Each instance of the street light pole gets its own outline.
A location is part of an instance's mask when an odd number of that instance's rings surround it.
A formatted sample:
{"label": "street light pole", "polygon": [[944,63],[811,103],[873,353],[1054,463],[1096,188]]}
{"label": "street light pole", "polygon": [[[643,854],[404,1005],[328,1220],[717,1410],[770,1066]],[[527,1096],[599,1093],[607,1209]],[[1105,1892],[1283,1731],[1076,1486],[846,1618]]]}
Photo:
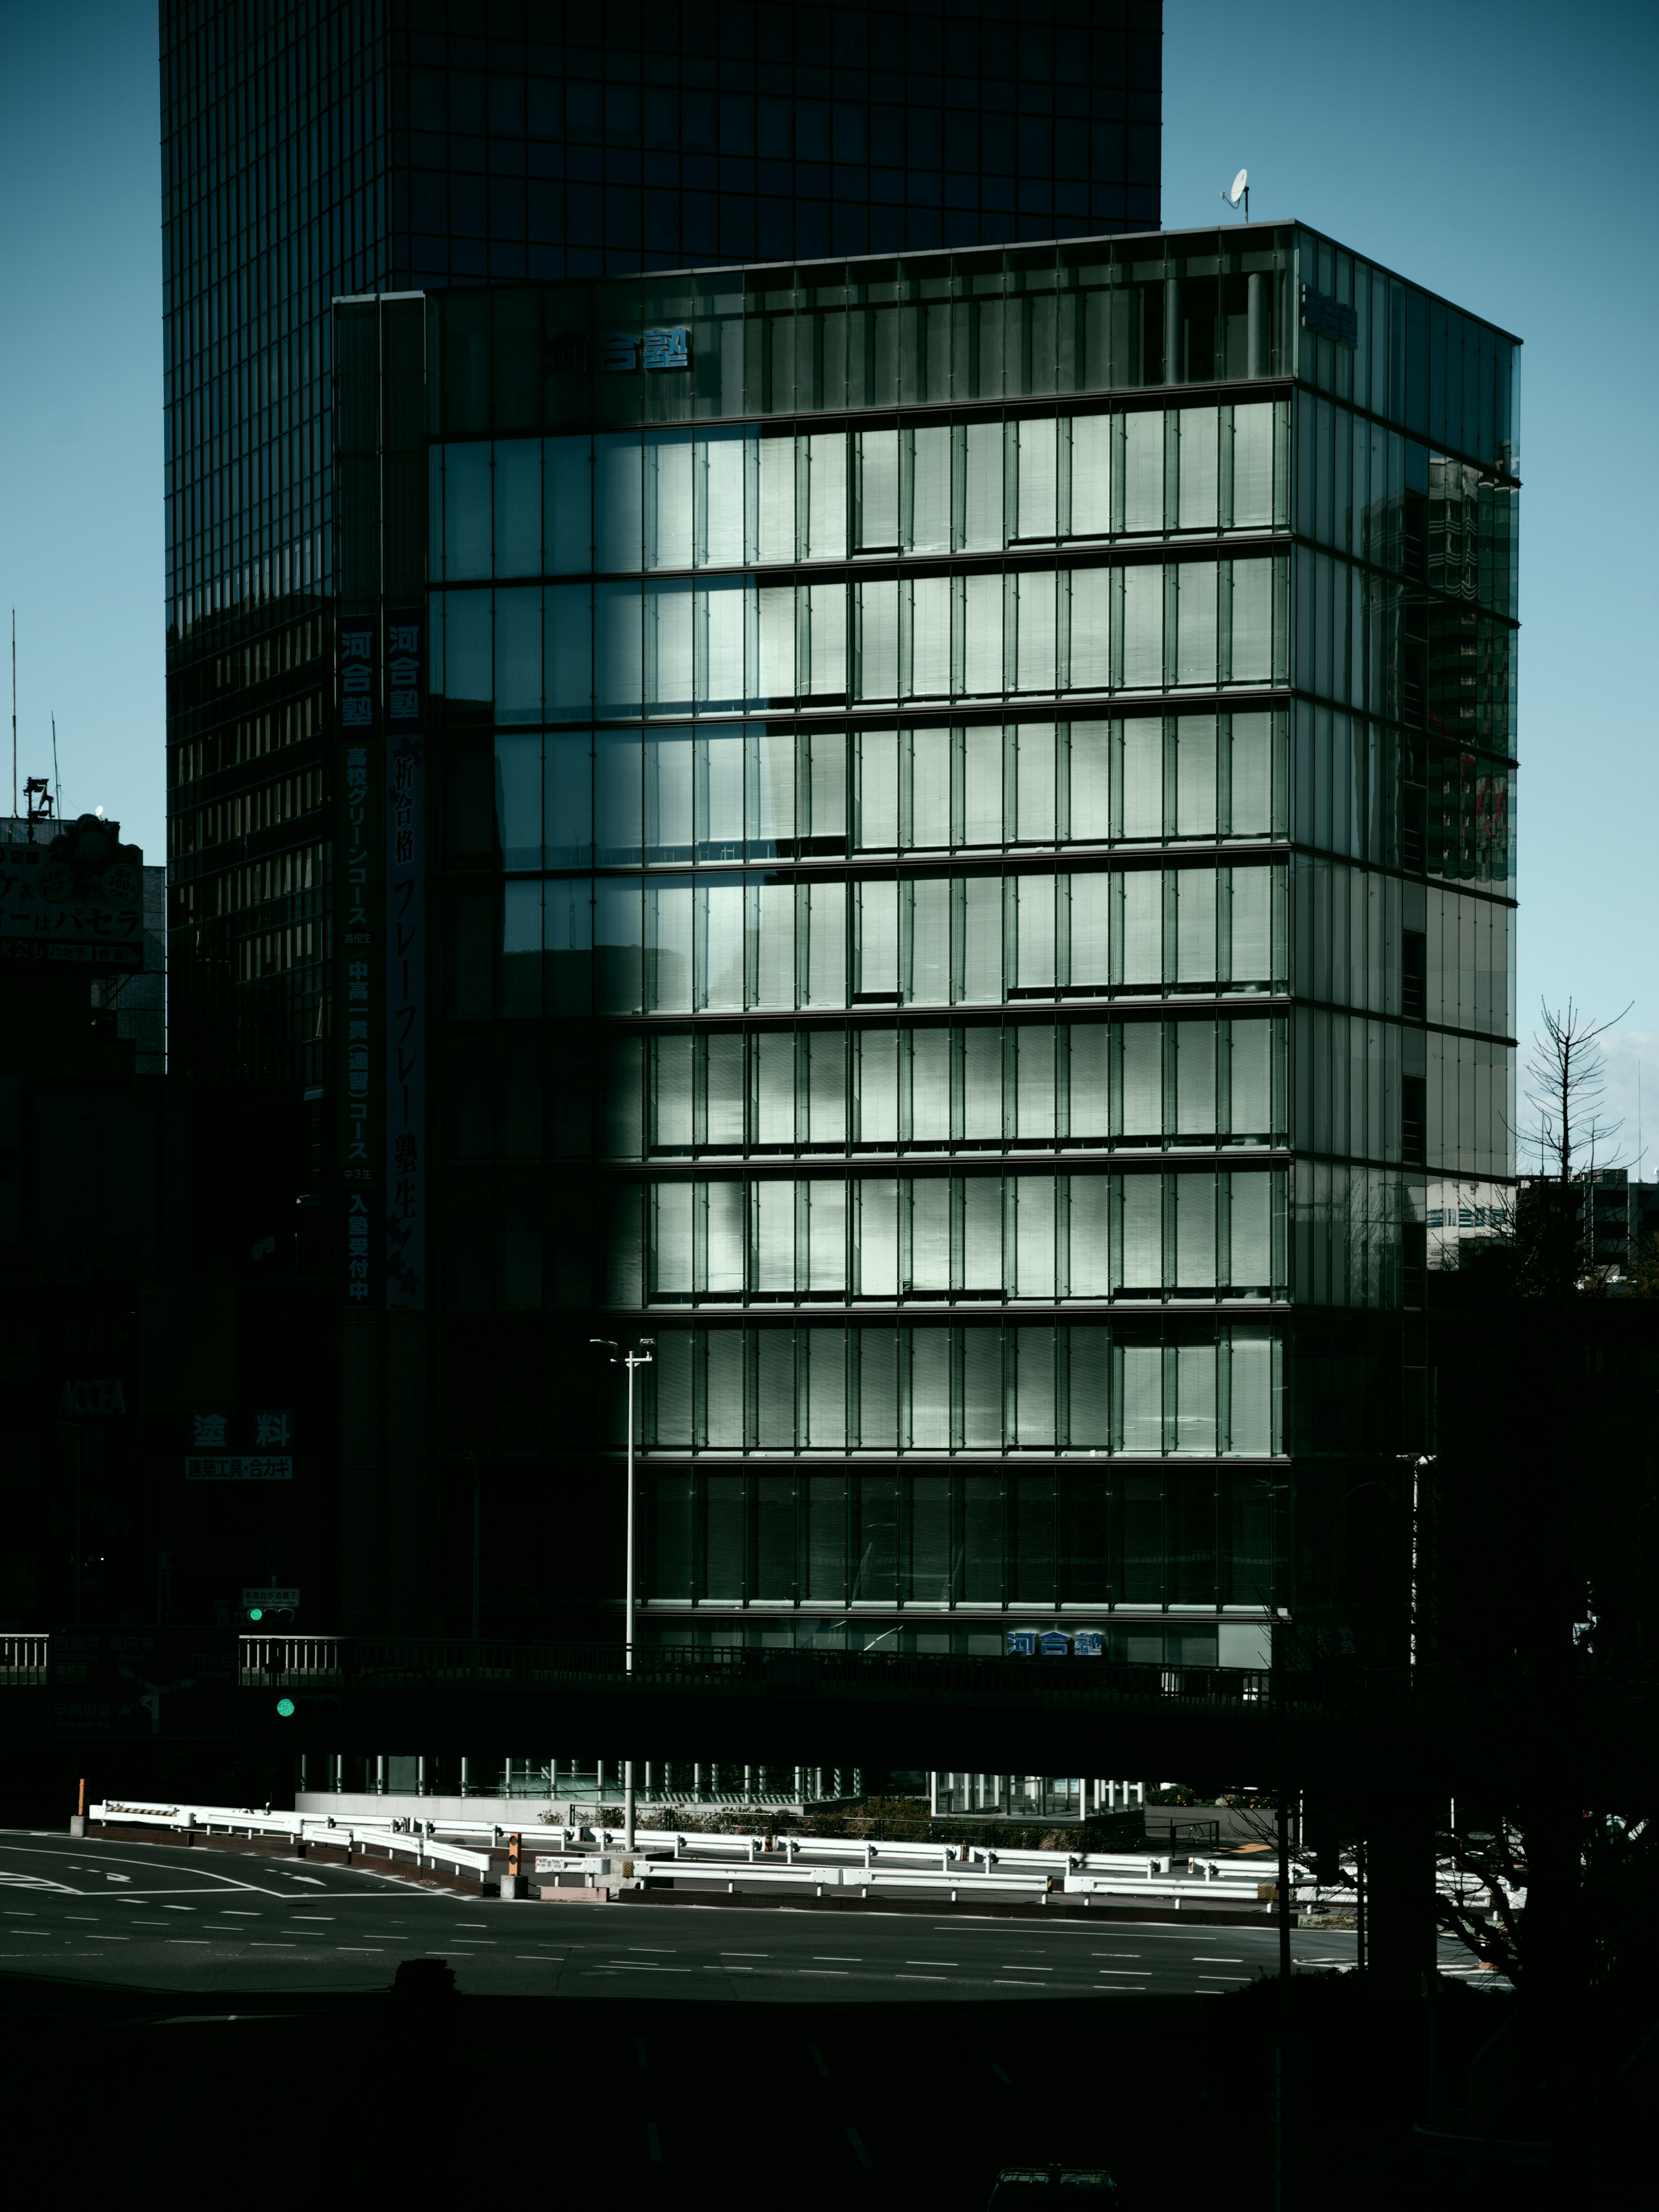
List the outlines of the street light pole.
{"label": "street light pole", "polygon": [[74,1439],[75,1470],[73,1589],[73,1617],[76,1626],[81,1626],[82,1615],[83,1537],[82,1533],[82,1469],[83,1454],[82,1425],[78,1423],[66,1425]]}
{"label": "street light pole", "polygon": [[[617,1344],[608,1340],[590,1340],[591,1343],[611,1351],[612,1365],[625,1369],[627,1389],[626,1429],[625,1619],[624,1671],[630,1676],[634,1669],[635,1594],[635,1370],[653,1362],[654,1339],[640,1339],[638,1350],[623,1354]],[[624,1759],[624,1849],[632,1854],[635,1838],[635,1807],[633,1759],[629,1757]]]}

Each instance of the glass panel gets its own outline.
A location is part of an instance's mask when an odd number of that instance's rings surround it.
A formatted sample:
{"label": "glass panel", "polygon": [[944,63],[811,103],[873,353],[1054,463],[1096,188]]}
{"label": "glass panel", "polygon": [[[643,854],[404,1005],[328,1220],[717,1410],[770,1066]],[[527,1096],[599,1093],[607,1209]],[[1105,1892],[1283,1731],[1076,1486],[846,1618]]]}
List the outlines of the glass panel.
{"label": "glass panel", "polygon": [[498,441],[495,447],[495,573],[498,577],[537,576],[542,573],[542,514],[541,447],[538,440]]}
{"label": "glass panel", "polygon": [[1217,826],[1217,721],[1214,716],[1182,716],[1176,724],[1176,832],[1182,836],[1214,836]]}
{"label": "glass panel", "polygon": [[[947,696],[951,688],[951,579],[943,576],[916,579],[899,588],[908,594],[911,627],[907,696],[926,697]],[[948,778],[945,799],[948,806]]]}
{"label": "glass panel", "polygon": [[859,432],[856,509],[856,547],[860,550],[894,549],[898,545],[899,488],[899,434],[896,429]]}
{"label": "glass panel", "polygon": [[1012,537],[1016,539],[1051,538],[1056,534],[1058,436],[1059,424],[1050,417],[1016,423],[1012,429],[1017,442],[1017,506]]}
{"label": "glass panel", "polygon": [[[644,562],[645,568],[689,568],[692,564],[693,489],[693,448],[690,433],[672,432],[647,434],[643,453]],[[602,520],[602,542],[609,543]]]}
{"label": "glass panel", "polygon": [[1163,1278],[1163,1180],[1159,1175],[1123,1177],[1121,1198],[1121,1233],[1119,1280],[1125,1294],[1157,1295],[1161,1289]]}
{"label": "glass panel", "polygon": [[1121,879],[1123,901],[1122,982],[1128,987],[1156,987],[1163,981],[1163,876],[1158,870],[1142,870],[1126,873]]}
{"label": "glass panel", "polygon": [[693,887],[690,878],[651,880],[645,887],[646,935],[644,994],[646,1007],[653,1011],[690,1012],[693,1003],[694,959]]}
{"label": "glass panel", "polygon": [[1003,544],[1004,466],[1004,434],[1001,422],[969,422],[960,430],[963,478],[960,544],[966,550],[1000,550]]}
{"label": "glass panel", "polygon": [[1109,835],[1110,754],[1110,726],[1103,720],[1070,724],[1068,752],[1070,838],[1074,842],[1104,842]]}
{"label": "glass panel", "polygon": [[488,579],[491,573],[492,547],[491,446],[487,442],[450,445],[445,450],[444,539],[444,574],[448,580]]}
{"label": "glass panel", "polygon": [[1107,414],[1073,417],[1070,423],[1070,535],[1076,537],[1108,534],[1111,527],[1110,468],[1113,418]]}
{"label": "glass panel", "polygon": [[1179,528],[1185,529],[1214,529],[1218,520],[1218,409],[1183,409],[1179,415]]}
{"label": "glass panel", "polygon": [[1124,529],[1128,532],[1159,532],[1164,527],[1164,417],[1162,410],[1142,410],[1127,414],[1124,420]]}
{"label": "glass panel", "polygon": [[594,440],[594,501],[596,525],[596,566],[601,572],[637,572],[641,565],[643,545],[643,457],[641,440],[637,433],[602,435]]}
{"label": "glass panel", "polygon": [[544,594],[544,698],[549,720],[586,720],[592,709],[592,586],[585,584],[550,587]]}
{"label": "glass panel", "polygon": [[811,434],[805,439],[808,491],[806,538],[802,549],[803,557],[812,559],[844,558],[847,550],[847,433],[838,431]]}
{"label": "glass panel", "polygon": [[1164,591],[1164,569],[1160,563],[1127,568],[1123,574],[1122,684],[1127,689],[1159,690],[1164,683],[1163,629]]}
{"label": "glass panel", "polygon": [[970,574],[962,579],[962,647],[963,689],[969,695],[999,695],[1003,688],[1004,579],[1000,574]]}
{"label": "glass panel", "polygon": [[549,574],[585,573],[592,566],[592,463],[589,439],[586,435],[544,441],[544,545]]}
{"label": "glass panel", "polygon": [[542,739],[538,734],[498,734],[495,745],[496,836],[506,869],[538,869],[542,864]]}
{"label": "glass panel", "polygon": [[905,540],[907,550],[917,553],[943,553],[951,550],[951,431],[948,426],[920,428],[907,434],[910,452],[910,479],[908,522]]}
{"label": "glass panel", "polygon": [[756,442],[753,432],[735,428],[702,433],[696,441],[696,556],[699,565],[739,566],[745,559],[746,477],[748,453]]}
{"label": "glass panel", "polygon": [[793,437],[762,438],[759,442],[759,490],[760,559],[763,562],[793,562],[796,557],[796,443]]}

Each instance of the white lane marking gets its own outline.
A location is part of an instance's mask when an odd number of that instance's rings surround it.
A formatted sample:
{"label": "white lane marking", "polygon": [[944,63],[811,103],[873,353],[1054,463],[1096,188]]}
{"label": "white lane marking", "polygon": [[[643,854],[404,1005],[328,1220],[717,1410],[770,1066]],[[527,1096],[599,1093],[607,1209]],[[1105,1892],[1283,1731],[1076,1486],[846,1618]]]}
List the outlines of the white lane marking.
{"label": "white lane marking", "polygon": [[1046,1966],[1030,1962],[992,1962],[1001,1964],[1006,1967],[1019,1972],[1040,1972],[1048,1973],[1055,1971],[1053,1967]]}
{"label": "white lane marking", "polygon": [[844,1964],[862,1963],[861,1956],[851,1956],[845,1954],[813,1954],[816,1963],[832,1964]]}
{"label": "white lane marking", "polygon": [[1097,1970],[1098,1978],[1150,1978],[1152,1970],[1123,1968],[1100,1968]]}
{"label": "white lane marking", "polygon": [[944,1983],[949,1978],[945,1975],[908,1973],[896,1973],[894,1978],[915,1982]]}
{"label": "white lane marking", "polygon": [[86,1939],[89,1941],[121,1942],[133,1940],[127,1936],[99,1934]]}
{"label": "white lane marking", "polygon": [[933,1966],[957,1967],[961,1962],[954,1961],[924,1960],[906,1960],[905,1964],[908,1966]]}
{"label": "white lane marking", "polygon": [[838,1970],[810,1968],[799,1971],[803,1978],[851,1978]]}
{"label": "white lane marking", "polygon": [[251,1943],[250,1948],[297,1948],[296,1944],[270,1941],[263,1941],[256,1939]]}
{"label": "white lane marking", "polygon": [[168,1939],[169,1942],[179,1945],[204,1948],[212,1948],[207,1939]]}

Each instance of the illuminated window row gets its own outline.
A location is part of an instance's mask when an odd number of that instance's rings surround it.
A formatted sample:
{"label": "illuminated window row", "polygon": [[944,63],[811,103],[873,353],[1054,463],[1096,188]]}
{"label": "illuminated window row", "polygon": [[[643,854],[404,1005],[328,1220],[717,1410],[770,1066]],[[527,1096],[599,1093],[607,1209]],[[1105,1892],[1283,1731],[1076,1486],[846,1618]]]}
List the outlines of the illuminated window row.
{"label": "illuminated window row", "polygon": [[659,1328],[643,1400],[642,1436],[647,1448],[661,1450],[1056,1450],[1164,1455],[1182,1452],[1264,1455],[1279,1449],[1280,1347],[1272,1330],[1235,1323],[1188,1330],[1164,1343],[1158,1323],[843,1327],[840,1324]]}
{"label": "illuminated window row", "polygon": [[644,1247],[644,1286],[648,1300],[792,1300],[805,1297],[1099,1300],[1285,1291],[1285,1173],[1266,1170],[938,1176],[831,1174],[772,1178],[682,1178],[638,1186],[616,1201],[607,1255],[617,1292],[632,1270],[630,1222],[636,1212]]}
{"label": "illuminated window row", "polygon": [[1085,690],[1138,692],[1284,682],[1288,672],[1287,563],[1284,556],[1248,559],[769,584],[748,577],[456,591],[433,594],[432,685],[463,718],[489,713],[498,723],[538,723],[861,701],[972,698]]}
{"label": "illuminated window row", "polygon": [[1167,531],[1267,530],[1287,523],[1288,403],[1190,408],[766,435],[756,426],[439,445],[431,451],[431,579],[441,581],[835,560],[867,553],[944,554]]}
{"label": "illuminated window row", "polygon": [[1009,995],[1271,988],[1285,976],[1284,867],[1255,866],[994,874],[790,882],[775,875],[509,878],[499,891],[459,890],[449,896],[448,1010],[456,1016],[825,1009],[877,1004],[937,1006],[998,1003]]}

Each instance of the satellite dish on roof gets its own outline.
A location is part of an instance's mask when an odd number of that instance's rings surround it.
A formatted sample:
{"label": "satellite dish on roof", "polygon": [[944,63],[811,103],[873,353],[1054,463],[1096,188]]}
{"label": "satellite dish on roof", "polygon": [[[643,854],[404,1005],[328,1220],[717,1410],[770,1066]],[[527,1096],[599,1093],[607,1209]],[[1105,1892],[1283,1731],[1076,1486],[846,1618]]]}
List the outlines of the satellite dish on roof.
{"label": "satellite dish on roof", "polygon": [[1245,218],[1249,220],[1249,176],[1247,168],[1241,168],[1235,177],[1231,185],[1220,195],[1231,206],[1237,208],[1243,199]]}

